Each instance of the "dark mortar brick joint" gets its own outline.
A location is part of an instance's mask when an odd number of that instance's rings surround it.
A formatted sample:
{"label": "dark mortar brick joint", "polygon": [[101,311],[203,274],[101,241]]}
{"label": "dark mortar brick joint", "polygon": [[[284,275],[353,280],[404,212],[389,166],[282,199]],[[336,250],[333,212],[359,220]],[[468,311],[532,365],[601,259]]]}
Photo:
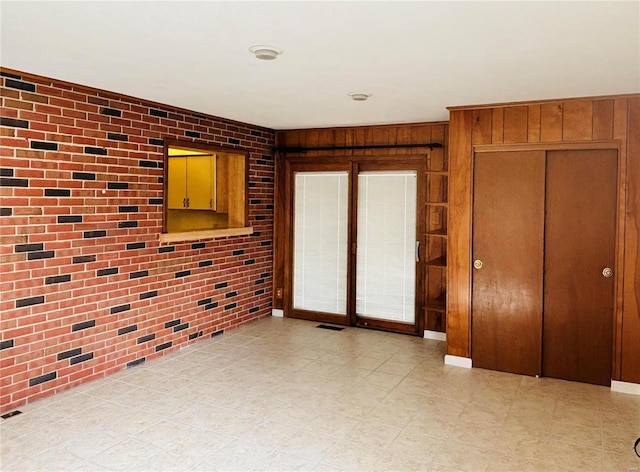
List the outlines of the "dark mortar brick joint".
{"label": "dark mortar brick joint", "polygon": [[260,274],[260,278],[266,278],[270,276],[272,274],[269,272],[265,272]]}
{"label": "dark mortar brick joint", "polygon": [[164,146],[164,142],[162,139],[158,139],[150,138],[148,142],[149,142],[150,145],[163,146]]}
{"label": "dark mortar brick joint", "polygon": [[213,261],[211,260],[207,260],[203,261],[200,261],[198,265],[200,267],[212,266],[213,265]]}
{"label": "dark mortar brick joint", "polygon": [[257,307],[253,307],[249,309],[249,314],[254,313],[258,311],[260,307],[256,306]]}
{"label": "dark mortar brick joint", "polygon": [[224,332],[224,330],[221,330],[217,331],[211,334],[211,336],[212,338],[223,334]]}
{"label": "dark mortar brick joint", "polygon": [[0,168],[0,176],[3,177],[13,177],[14,175],[14,169],[10,168]]}
{"label": "dark mortar brick joint", "polygon": [[192,244],[191,249],[195,250],[196,249],[200,249],[205,248],[205,243],[201,243],[196,243]]}
{"label": "dark mortar brick joint", "polygon": [[144,270],[142,271],[138,271],[130,273],[129,278],[129,279],[133,279],[140,278],[148,276],[148,270]]}
{"label": "dark mortar brick joint", "polygon": [[34,296],[36,297],[32,297],[16,300],[15,303],[16,308],[18,308],[30,306],[44,303],[44,296]]}
{"label": "dark mortar brick joint", "polygon": [[228,292],[225,294],[225,298],[230,298],[234,297],[238,295],[237,291],[231,291],[233,292]]}
{"label": "dark mortar brick joint", "polygon": [[12,208],[9,208],[4,207],[0,208],[0,216],[12,216]]}
{"label": "dark mortar brick joint", "polygon": [[162,205],[163,203],[163,199],[161,198],[151,198],[148,200],[148,204],[151,205]]}
{"label": "dark mortar brick joint", "polygon": [[183,270],[185,271],[180,271],[175,273],[175,278],[179,278],[184,277],[191,275],[191,271],[189,270]]}
{"label": "dark mortar brick joint", "polygon": [[218,302],[215,302],[205,305],[205,310],[210,310],[215,308],[218,307]]}
{"label": "dark mortar brick joint", "polygon": [[169,328],[180,324],[181,320],[180,319],[176,319],[165,323],[164,327],[167,328]]}
{"label": "dark mortar brick joint", "polygon": [[230,144],[239,145],[241,140],[233,138],[228,138],[228,143]]}
{"label": "dark mortar brick joint", "polygon": [[208,304],[211,302],[212,298],[204,298],[206,299],[202,299],[197,302],[197,305],[200,306]]}
{"label": "dark mortar brick joint", "polygon": [[129,183],[127,182],[108,182],[107,187],[109,189],[117,190],[118,189],[128,189],[129,187]]}
{"label": "dark mortar brick joint", "polygon": [[191,340],[195,339],[202,336],[203,332],[202,331],[198,331],[200,332],[190,333],[188,339]]}
{"label": "dark mortar brick joint", "polygon": [[265,289],[259,289],[261,290],[257,290],[254,292],[254,296],[256,296],[261,295],[265,293]]}
{"label": "dark mortar brick joint", "polygon": [[14,347],[14,340],[12,339],[8,339],[10,340],[5,340],[0,342],[0,350],[2,350]]}
{"label": "dark mortar brick joint", "polygon": [[230,303],[232,304],[225,305],[224,308],[225,311],[238,307],[236,303]]}
{"label": "dark mortar brick joint", "polygon": [[260,245],[263,246],[269,246],[273,243],[272,242],[268,240],[266,241],[261,241]]}
{"label": "dark mortar brick joint", "polygon": [[234,250],[232,253],[233,256],[236,256],[244,254],[244,250],[242,249],[238,250]]}
{"label": "dark mortar brick joint", "polygon": [[185,131],[185,136],[193,138],[200,138],[201,136],[202,135],[198,132],[192,131]]}
{"label": "dark mortar brick joint", "polygon": [[228,286],[228,283],[226,282],[221,282],[214,285],[214,288],[217,289],[223,288]]}
{"label": "dark mortar brick joint", "polygon": [[167,253],[174,252],[175,250],[175,246],[164,246],[158,248],[158,253]]}
{"label": "dark mortar brick joint", "polygon": [[172,342],[168,342],[159,345],[155,347],[155,351],[158,352],[165,349],[169,348],[172,346]]}
{"label": "dark mortar brick joint", "polygon": [[251,265],[255,263],[255,259],[247,259],[249,260],[245,260],[244,263],[245,267],[247,265]]}

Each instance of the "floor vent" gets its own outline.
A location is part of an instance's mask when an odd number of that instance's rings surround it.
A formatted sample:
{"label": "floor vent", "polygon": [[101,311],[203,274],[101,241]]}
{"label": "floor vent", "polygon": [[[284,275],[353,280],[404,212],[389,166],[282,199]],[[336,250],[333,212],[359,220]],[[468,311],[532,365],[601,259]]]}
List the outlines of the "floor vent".
{"label": "floor vent", "polygon": [[342,327],[333,326],[322,324],[318,325],[315,327],[319,328],[336,331],[341,331],[345,329]]}
{"label": "floor vent", "polygon": [[22,412],[18,410],[15,410],[2,415],[1,416],[2,419],[7,419],[17,415],[21,414]]}

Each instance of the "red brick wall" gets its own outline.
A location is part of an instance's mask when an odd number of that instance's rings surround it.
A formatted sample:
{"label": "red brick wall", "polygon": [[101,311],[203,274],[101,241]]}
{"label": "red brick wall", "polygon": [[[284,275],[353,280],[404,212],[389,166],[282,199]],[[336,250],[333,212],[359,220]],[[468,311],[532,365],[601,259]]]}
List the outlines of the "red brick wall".
{"label": "red brick wall", "polygon": [[[274,133],[267,129],[13,71],[2,69],[0,148],[1,169],[0,280],[1,341],[0,346],[0,410],[4,412],[31,400],[148,360],[244,322],[270,314],[272,300],[273,158]],[[177,138],[236,148],[250,152],[249,220],[256,232],[248,236],[159,245],[158,238],[162,225],[163,138]]]}

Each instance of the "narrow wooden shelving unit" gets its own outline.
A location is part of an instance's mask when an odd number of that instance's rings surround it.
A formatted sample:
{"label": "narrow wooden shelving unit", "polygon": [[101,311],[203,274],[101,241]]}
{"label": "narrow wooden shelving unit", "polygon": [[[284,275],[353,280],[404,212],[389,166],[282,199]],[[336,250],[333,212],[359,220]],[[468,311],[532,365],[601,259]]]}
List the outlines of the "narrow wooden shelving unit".
{"label": "narrow wooden shelving unit", "polygon": [[425,325],[425,330],[435,332],[446,333],[446,269],[448,201],[448,166],[447,151],[446,147],[431,150],[428,155],[426,177],[426,218],[424,236],[426,246],[425,281],[425,303],[424,307]]}

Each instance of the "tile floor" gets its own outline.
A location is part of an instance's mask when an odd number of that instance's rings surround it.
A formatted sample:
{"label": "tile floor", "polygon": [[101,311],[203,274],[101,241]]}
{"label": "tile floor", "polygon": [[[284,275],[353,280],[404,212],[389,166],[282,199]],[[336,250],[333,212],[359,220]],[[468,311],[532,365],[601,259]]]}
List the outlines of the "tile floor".
{"label": "tile floor", "polygon": [[444,343],[412,337],[351,328],[338,332],[314,328],[318,323],[269,317],[153,361],[22,407],[23,414],[0,421],[1,471],[98,471],[109,470],[132,471],[291,471],[296,470],[429,471],[638,471],[640,460],[633,452],[633,443],[640,434],[640,397],[613,393],[607,388],[550,379],[538,379],[477,369],[465,369],[443,365]]}

